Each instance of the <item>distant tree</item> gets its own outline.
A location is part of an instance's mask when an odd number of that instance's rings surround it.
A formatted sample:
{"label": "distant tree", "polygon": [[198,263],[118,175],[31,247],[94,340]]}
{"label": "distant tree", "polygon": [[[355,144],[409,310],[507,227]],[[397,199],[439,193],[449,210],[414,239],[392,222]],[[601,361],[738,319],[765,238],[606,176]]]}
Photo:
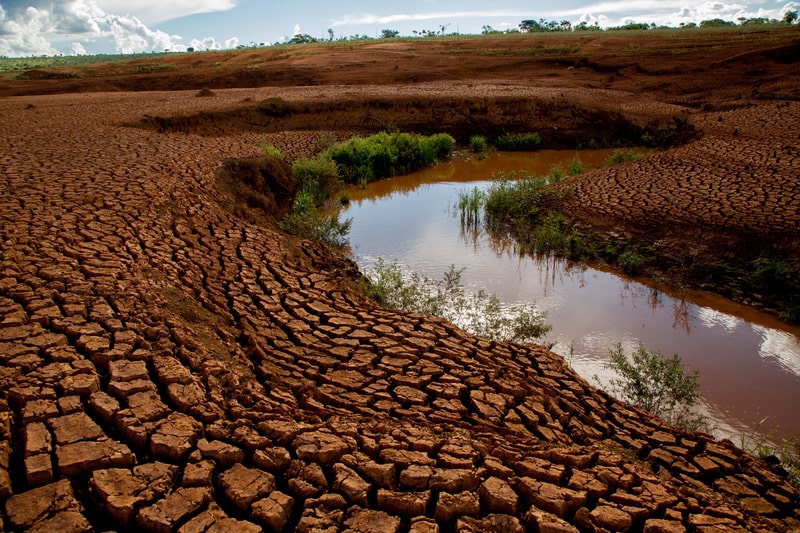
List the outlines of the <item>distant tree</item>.
{"label": "distant tree", "polygon": [[784,15],[781,21],[787,24],[793,24],[797,22],[798,20],[798,11],[787,11]]}
{"label": "distant tree", "polygon": [[599,24],[596,20],[593,25],[589,25],[587,21],[582,21],[575,27],[575,31],[599,31]]}
{"label": "distant tree", "polygon": [[758,17],[750,18],[740,17],[739,19],[740,25],[745,26],[761,26],[777,22],[777,21],[769,19],[765,17]]}
{"label": "distant tree", "polygon": [[717,27],[732,26],[736,23],[719,18],[712,19],[706,20],[700,22],[700,27],[706,28],[711,27]]}
{"label": "distant tree", "polygon": [[488,25],[484,25],[482,28],[482,34],[486,35],[487,34],[496,34],[501,32]]}
{"label": "distant tree", "polygon": [[317,39],[307,34],[298,34],[294,36],[288,42],[288,44],[297,44],[314,43],[319,41]]}
{"label": "distant tree", "polygon": [[572,31],[572,24],[570,21],[566,20],[562,20],[560,23],[560,27],[561,31]]}
{"label": "distant tree", "polygon": [[[530,32],[543,31],[541,24],[535,20],[529,19],[531,20],[523,20],[519,25],[520,30],[524,32]],[[491,28],[492,27],[486,26],[485,27]]]}
{"label": "distant tree", "polygon": [[394,38],[398,37],[400,32],[398,30],[384,29],[381,32],[380,37],[384,39],[387,39]]}
{"label": "distant tree", "polygon": [[328,32],[329,37],[329,41],[333,41],[334,39],[334,31],[332,28],[328,28],[327,32]]}
{"label": "distant tree", "polygon": [[613,30],[647,30],[652,29],[650,25],[646,23],[629,22],[622,26],[614,27],[608,29]]}

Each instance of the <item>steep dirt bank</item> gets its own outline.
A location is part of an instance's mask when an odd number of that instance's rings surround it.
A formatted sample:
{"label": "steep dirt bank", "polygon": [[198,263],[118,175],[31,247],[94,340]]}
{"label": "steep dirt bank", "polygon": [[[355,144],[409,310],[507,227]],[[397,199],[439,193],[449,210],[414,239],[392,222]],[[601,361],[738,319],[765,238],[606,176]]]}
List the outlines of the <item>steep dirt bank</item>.
{"label": "steep dirt bank", "polygon": [[[494,137],[506,132],[540,132],[544,148],[637,144],[646,138],[648,143],[664,147],[686,142],[696,134],[685,109],[670,105],[648,106],[625,110],[619,109],[619,99],[627,99],[631,105],[639,99],[631,95],[608,91],[594,91],[589,99],[585,91],[573,89],[540,89],[522,90],[518,87],[467,87],[463,90],[441,89],[427,91],[415,96],[408,96],[404,86],[396,86],[383,96],[338,99],[322,96],[310,101],[288,101],[277,97],[255,103],[245,102],[237,108],[169,117],[146,117],[137,124],[161,132],[207,135],[235,135],[243,132],[266,133],[288,131],[351,130],[367,134],[391,128],[427,134],[447,132],[466,145],[471,135],[479,134]],[[464,96],[466,92],[479,96]]]}
{"label": "steep dirt bank", "polygon": [[[790,530],[800,526],[800,497],[777,469],[707,435],[682,433],[597,391],[545,348],[489,342],[473,337],[440,320],[379,309],[361,296],[352,264],[315,245],[285,236],[264,220],[241,217],[218,175],[226,160],[261,156],[258,141],[269,140],[292,158],[313,152],[317,131],[229,131],[224,135],[130,127],[144,117],[190,117],[247,107],[276,98],[289,102],[450,97],[479,101],[502,92],[516,101],[541,99],[551,88],[466,82],[397,86],[345,86],[219,90],[214,97],[197,98],[194,91],[8,97],[0,100],[0,134],[8,147],[0,156],[0,501],[5,530],[288,531],[683,531]],[[773,182],[758,170],[738,188],[719,187],[726,209],[683,209],[696,220],[731,220],[759,232],[779,220],[797,224],[794,195],[770,193],[769,214],[747,209],[749,198],[739,193]],[[681,108],[703,136],[666,153],[648,169],[651,184],[667,180],[690,146],[699,177],[674,191],[692,191],[695,205],[708,194],[701,176],[728,156],[712,130],[717,114]],[[796,168],[785,147],[765,152],[760,118],[775,110],[750,100],[736,103],[720,124],[740,114],[738,139],[756,139],[738,154],[759,170],[768,161],[769,176],[784,174],[782,190],[796,191]],[[564,92],[584,107],[614,108],[624,117],[671,117],[676,107],[647,95],[615,91]],[[622,201],[641,187],[610,187],[615,173],[586,175],[585,209],[603,209],[609,199],[591,192],[595,186]],[[272,196],[253,200],[279,209],[286,196],[275,186]],[[785,129],[797,133],[796,103],[789,104]]]}

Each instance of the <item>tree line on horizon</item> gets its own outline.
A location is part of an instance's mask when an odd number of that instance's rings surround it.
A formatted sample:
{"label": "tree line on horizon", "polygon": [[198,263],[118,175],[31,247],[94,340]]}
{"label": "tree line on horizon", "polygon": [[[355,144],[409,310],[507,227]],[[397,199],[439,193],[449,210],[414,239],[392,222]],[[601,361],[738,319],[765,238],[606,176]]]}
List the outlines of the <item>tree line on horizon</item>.
{"label": "tree line on horizon", "polygon": [[[649,23],[630,22],[620,26],[601,28],[597,22],[590,24],[584,21],[574,25],[570,20],[563,20],[559,21],[542,19],[529,19],[521,21],[517,28],[498,30],[487,24],[482,27],[481,35],[496,34],[563,32],[586,31],[617,31],[634,30],[671,29],[675,27],[659,26],[654,23]],[[681,23],[678,28],[708,28],[732,26],[762,26],[780,24],[797,24],[799,17],[797,11],[787,11],[781,20],[764,17],[740,17],[737,22],[716,18],[705,20],[698,23]],[[419,30],[411,30],[413,35],[401,36],[398,30],[384,29],[374,38],[386,39],[405,37],[433,37],[449,35],[463,35],[458,32],[447,34],[446,31],[450,24],[440,25],[434,30],[425,29]],[[274,44],[300,44],[330,41],[370,40],[374,37],[363,34],[336,38],[333,29],[328,29],[328,38],[316,38],[307,34],[298,34],[288,41]]]}

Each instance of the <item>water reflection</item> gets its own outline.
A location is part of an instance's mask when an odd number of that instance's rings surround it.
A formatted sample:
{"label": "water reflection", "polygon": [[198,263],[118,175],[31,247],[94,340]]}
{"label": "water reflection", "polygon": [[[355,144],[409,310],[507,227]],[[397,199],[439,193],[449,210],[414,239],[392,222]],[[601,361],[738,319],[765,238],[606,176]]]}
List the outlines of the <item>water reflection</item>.
{"label": "water reflection", "polygon": [[[376,258],[396,259],[422,275],[439,278],[451,264],[467,268],[462,278],[466,286],[496,294],[505,303],[533,302],[548,314],[547,322],[554,327],[546,340],[586,379],[592,381],[595,374],[602,383],[609,378],[608,351],[618,343],[631,350],[640,344],[668,355],[679,353],[688,368],[700,371],[702,390],[719,436],[727,436],[737,443],[744,432],[771,431],[777,437],[800,434],[800,419],[795,406],[800,404],[800,328],[786,326],[773,316],[706,293],[688,290],[674,291],[545,254],[530,256],[521,252],[515,242],[474,228],[465,228],[451,210],[464,186],[487,187],[494,171],[522,168],[544,174],[553,163],[569,161],[576,152],[548,153],[545,159],[522,166],[516,159],[509,168],[501,158],[486,161],[452,162],[415,175],[372,183],[364,190],[351,190],[351,204],[344,215],[353,219],[350,238],[354,256],[362,268],[368,268]],[[608,155],[592,154],[598,166]],[[586,165],[591,165],[586,154],[579,155]],[[766,416],[768,423],[758,426]]]}

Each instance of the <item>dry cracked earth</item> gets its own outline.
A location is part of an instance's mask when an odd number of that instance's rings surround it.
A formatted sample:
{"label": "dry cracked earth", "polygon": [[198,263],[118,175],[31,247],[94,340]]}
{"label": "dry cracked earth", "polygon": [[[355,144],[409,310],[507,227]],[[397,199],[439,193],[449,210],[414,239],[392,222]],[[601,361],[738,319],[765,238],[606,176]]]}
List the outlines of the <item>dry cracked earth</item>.
{"label": "dry cracked earth", "polygon": [[[11,531],[354,532],[358,533],[643,531],[652,532],[790,531],[800,528],[799,496],[776,468],[708,435],[683,433],[593,388],[544,347],[482,341],[438,319],[383,310],[360,295],[353,264],[312,243],[296,240],[267,225],[255,225],[231,213],[214,177],[222,159],[258,155],[261,136],[246,133],[214,137],[127,127],[145,115],[172,116],[273,97],[276,89],[219,90],[214,98],[195,98],[194,92],[114,93],[11,97],[0,100],[4,146],[0,159],[0,498],[3,530]],[[699,177],[723,156],[742,154],[716,142],[736,128],[747,141],[734,150],[755,150],[795,179],[800,102],[781,104],[792,124],[768,134],[747,121],[777,121],[774,101],[741,111],[706,116],[709,133],[677,151],[716,151],[692,169]],[[751,198],[712,189],[729,203],[719,210],[731,223],[798,224],[796,182],[773,184],[795,190],[793,200],[775,205],[775,217],[743,208]],[[287,132],[266,136],[291,157],[313,151],[313,134]],[[673,150],[638,165],[668,178],[667,164],[686,160]],[[603,180],[581,185],[599,199],[589,207],[602,210]],[[772,155],[761,150],[771,134],[784,140]],[[668,204],[676,188],[653,179]],[[296,99],[312,89],[298,89],[283,96]],[[744,172],[742,188],[753,188],[753,180]]]}

